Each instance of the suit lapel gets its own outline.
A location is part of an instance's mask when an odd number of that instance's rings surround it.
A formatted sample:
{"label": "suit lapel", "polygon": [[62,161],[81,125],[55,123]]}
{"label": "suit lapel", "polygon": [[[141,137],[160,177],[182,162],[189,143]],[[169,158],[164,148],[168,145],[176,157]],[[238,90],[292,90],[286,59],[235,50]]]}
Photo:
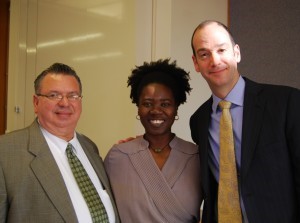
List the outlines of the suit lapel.
{"label": "suit lapel", "polygon": [[258,95],[262,89],[259,84],[257,84],[245,78],[246,84],[244,102],[243,116],[242,139],[242,156],[241,161],[242,165],[241,169],[243,178],[246,177],[249,168],[255,151],[256,145],[260,132],[261,127],[263,122],[263,118],[265,103]]}
{"label": "suit lapel", "polygon": [[201,170],[202,176],[205,180],[202,182],[206,182],[203,186],[205,191],[210,191],[209,186],[209,169],[208,152],[210,148],[209,137],[209,124],[211,120],[211,114],[212,98],[210,98],[205,104],[203,108],[203,113],[201,113],[198,117],[197,121],[197,125],[199,130],[199,148],[201,164]]}
{"label": "suit lapel", "polygon": [[101,158],[98,152],[94,150],[97,149],[93,147],[93,144],[87,142],[83,137],[83,136],[77,133],[77,136],[80,143],[85,153],[94,169],[101,182],[104,189],[110,189],[108,181],[109,183],[103,164],[102,166],[100,161],[99,163],[99,159],[101,159]]}
{"label": "suit lapel", "polygon": [[32,170],[46,193],[53,204],[66,222],[77,222],[77,218],[70,198],[63,179],[56,163],[49,148],[47,143],[42,134],[36,121],[30,128],[30,134],[29,151],[36,156],[35,157],[32,162],[31,165]]}

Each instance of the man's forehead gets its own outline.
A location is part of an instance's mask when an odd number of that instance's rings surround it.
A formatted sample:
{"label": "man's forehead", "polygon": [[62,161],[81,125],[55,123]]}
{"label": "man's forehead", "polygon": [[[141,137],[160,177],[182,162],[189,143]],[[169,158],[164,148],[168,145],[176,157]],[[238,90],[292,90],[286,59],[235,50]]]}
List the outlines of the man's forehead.
{"label": "man's forehead", "polygon": [[194,36],[193,41],[194,44],[201,45],[211,44],[214,43],[214,45],[218,45],[227,44],[227,42],[231,42],[230,39],[230,37],[228,33],[225,29],[220,26],[217,25],[217,27],[207,27],[207,30],[205,27],[197,31]]}
{"label": "man's forehead", "polygon": [[208,36],[217,35],[221,35],[219,34],[226,35],[229,39],[229,33],[221,26],[217,24],[213,23],[214,24],[209,24],[203,27],[196,32],[196,36],[198,36],[202,38],[206,38]]}
{"label": "man's forehead", "polygon": [[198,51],[212,50],[211,47],[218,49],[221,48],[228,47],[229,44],[227,43],[221,43],[213,45],[209,45],[204,43],[203,44],[199,44],[199,49],[196,51]]}

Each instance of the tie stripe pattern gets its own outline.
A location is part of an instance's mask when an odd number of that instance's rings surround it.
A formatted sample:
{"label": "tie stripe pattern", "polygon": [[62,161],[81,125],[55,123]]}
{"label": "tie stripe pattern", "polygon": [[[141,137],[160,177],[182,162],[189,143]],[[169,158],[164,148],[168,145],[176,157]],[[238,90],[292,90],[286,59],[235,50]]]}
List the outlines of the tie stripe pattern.
{"label": "tie stripe pattern", "polygon": [[218,196],[218,223],[242,223],[242,218],[239,198],[238,183],[236,165],[233,134],[232,121],[230,111],[231,103],[227,101],[221,101],[218,106],[222,109],[222,113],[220,121],[220,164],[219,166],[220,170]]}
{"label": "tie stripe pattern", "polygon": [[107,214],[105,208],[97,191],[83,166],[80,161],[74,153],[72,148],[72,144],[68,143],[68,145],[66,151],[67,157],[72,171],[78,185],[90,211],[92,219],[94,223],[107,223],[109,222]]}

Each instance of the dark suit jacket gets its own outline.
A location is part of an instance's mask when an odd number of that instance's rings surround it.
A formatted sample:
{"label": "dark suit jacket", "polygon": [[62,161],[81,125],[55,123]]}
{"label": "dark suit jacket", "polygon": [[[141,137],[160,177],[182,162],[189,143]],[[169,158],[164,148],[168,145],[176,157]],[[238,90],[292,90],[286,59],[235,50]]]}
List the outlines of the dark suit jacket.
{"label": "dark suit jacket", "polygon": [[[0,222],[50,222],[48,223],[68,222],[72,223],[77,222],[77,217],[60,171],[49,148],[47,143],[38,125],[36,120],[32,125],[24,129],[7,134],[0,137]],[[100,180],[110,196],[116,215],[117,215],[116,205],[115,205],[107,176],[104,169],[103,163],[96,146],[91,140],[82,135],[78,134],[78,139],[91,163]],[[115,220],[119,222],[118,215]]]}
{"label": "dark suit jacket", "polygon": [[[300,91],[289,87],[259,84],[244,78],[246,82],[244,104],[242,135],[241,156],[241,166],[239,180],[241,192],[248,218],[250,223],[293,223],[300,222],[300,109]],[[217,215],[216,211],[217,191],[218,185],[213,176],[208,164],[208,150],[211,149],[208,138],[212,100],[210,97],[193,115],[190,120],[190,125],[192,137],[195,143],[199,145],[201,165],[204,199],[203,223],[214,223]]]}

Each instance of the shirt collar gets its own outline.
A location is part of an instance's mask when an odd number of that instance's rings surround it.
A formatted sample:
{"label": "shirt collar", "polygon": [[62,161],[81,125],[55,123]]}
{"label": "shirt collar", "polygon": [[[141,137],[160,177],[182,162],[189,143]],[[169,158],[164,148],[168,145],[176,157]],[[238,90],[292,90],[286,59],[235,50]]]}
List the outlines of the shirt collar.
{"label": "shirt collar", "polygon": [[[224,100],[228,101],[237,106],[243,106],[244,100],[245,81],[242,77],[243,76],[240,76],[238,81],[234,87],[225,98]],[[212,98],[213,96],[213,101],[212,108],[213,112],[216,112],[219,102],[224,99],[221,99],[215,95],[213,93]]]}
{"label": "shirt collar", "polygon": [[45,129],[40,125],[40,128],[44,136],[48,138],[48,139],[54,143],[55,146],[56,144],[58,148],[63,152],[65,152],[65,150],[67,147],[68,143],[70,143],[73,145],[73,149],[75,150],[76,153],[76,148],[78,148],[79,141],[78,141],[76,132],[74,132],[74,136],[70,141],[66,141],[54,135]]}

